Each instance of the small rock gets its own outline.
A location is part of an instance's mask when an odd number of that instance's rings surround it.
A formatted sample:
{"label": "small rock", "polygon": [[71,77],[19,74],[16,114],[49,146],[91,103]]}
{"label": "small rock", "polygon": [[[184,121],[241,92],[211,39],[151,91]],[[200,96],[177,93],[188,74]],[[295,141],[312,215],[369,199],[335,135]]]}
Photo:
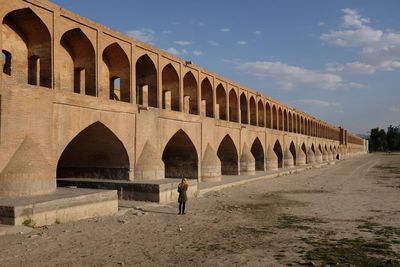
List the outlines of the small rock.
{"label": "small rock", "polygon": [[180,227],[177,229],[180,231],[184,230]]}
{"label": "small rock", "polygon": [[32,235],[28,236],[28,238],[37,238],[40,236],[37,234]]}
{"label": "small rock", "polygon": [[125,263],[123,262],[118,262],[117,264],[121,266],[125,266]]}
{"label": "small rock", "polygon": [[126,221],[122,219],[118,219],[118,221],[117,219],[118,223],[125,224],[126,222]]}

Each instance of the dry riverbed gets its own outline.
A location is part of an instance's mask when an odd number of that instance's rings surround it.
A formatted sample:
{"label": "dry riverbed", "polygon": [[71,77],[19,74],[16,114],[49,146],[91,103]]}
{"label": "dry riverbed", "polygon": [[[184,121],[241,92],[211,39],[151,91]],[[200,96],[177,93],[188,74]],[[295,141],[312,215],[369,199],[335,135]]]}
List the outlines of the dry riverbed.
{"label": "dry riverbed", "polygon": [[163,206],[123,202],[121,206],[136,206],[120,216],[87,220],[38,228],[28,233],[0,236],[0,266],[215,266],[297,266],[301,265],[332,266],[400,266],[400,154],[373,154],[340,162],[335,165],[298,174],[260,181],[212,193],[197,199],[190,199],[187,206],[188,215],[177,216],[177,202]]}

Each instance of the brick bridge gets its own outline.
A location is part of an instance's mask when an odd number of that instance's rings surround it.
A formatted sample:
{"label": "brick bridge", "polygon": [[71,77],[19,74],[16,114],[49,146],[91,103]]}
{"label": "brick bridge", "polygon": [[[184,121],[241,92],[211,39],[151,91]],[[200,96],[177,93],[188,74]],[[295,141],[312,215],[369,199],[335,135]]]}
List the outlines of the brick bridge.
{"label": "brick bridge", "polygon": [[0,0],[2,63],[0,98],[1,102],[0,149],[0,197],[13,196],[31,196],[55,191],[57,178],[91,178],[134,181],[162,180],[170,178],[188,177],[200,181],[219,181],[226,175],[246,175],[316,162],[339,160],[367,151],[366,141],[341,128],[330,124],[260,93],[158,49],[63,9],[47,1]]}

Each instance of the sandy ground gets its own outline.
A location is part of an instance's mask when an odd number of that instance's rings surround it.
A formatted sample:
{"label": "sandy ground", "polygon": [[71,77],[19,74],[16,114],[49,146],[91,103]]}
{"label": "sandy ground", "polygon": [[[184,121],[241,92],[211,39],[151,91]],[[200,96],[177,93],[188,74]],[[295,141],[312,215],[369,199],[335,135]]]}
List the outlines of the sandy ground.
{"label": "sandy ground", "polygon": [[[0,266],[200,266],[288,266],[311,265],[322,266],[340,264],[346,266],[399,266],[400,248],[400,154],[374,154],[340,162],[335,165],[298,174],[260,181],[211,193],[201,198],[188,200],[187,215],[177,216],[177,203],[161,206],[145,204],[141,209],[129,209],[121,216],[94,219],[36,229],[31,232],[0,237]],[[126,202],[122,205],[133,205]]]}

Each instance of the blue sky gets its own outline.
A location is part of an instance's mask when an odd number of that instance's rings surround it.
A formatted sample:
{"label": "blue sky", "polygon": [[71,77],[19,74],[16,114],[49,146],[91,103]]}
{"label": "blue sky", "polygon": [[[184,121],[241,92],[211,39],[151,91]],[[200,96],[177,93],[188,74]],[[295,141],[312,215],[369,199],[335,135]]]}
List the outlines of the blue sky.
{"label": "blue sky", "polygon": [[56,4],[114,29],[145,41],[258,91],[296,107],[333,124],[347,128],[356,133],[365,133],[372,128],[400,124],[400,1],[392,0],[371,1],[367,0],[351,1],[323,1],[315,0],[291,1],[287,0],[263,1],[218,0],[188,1],[175,0],[163,1],[152,1],[54,0]]}

